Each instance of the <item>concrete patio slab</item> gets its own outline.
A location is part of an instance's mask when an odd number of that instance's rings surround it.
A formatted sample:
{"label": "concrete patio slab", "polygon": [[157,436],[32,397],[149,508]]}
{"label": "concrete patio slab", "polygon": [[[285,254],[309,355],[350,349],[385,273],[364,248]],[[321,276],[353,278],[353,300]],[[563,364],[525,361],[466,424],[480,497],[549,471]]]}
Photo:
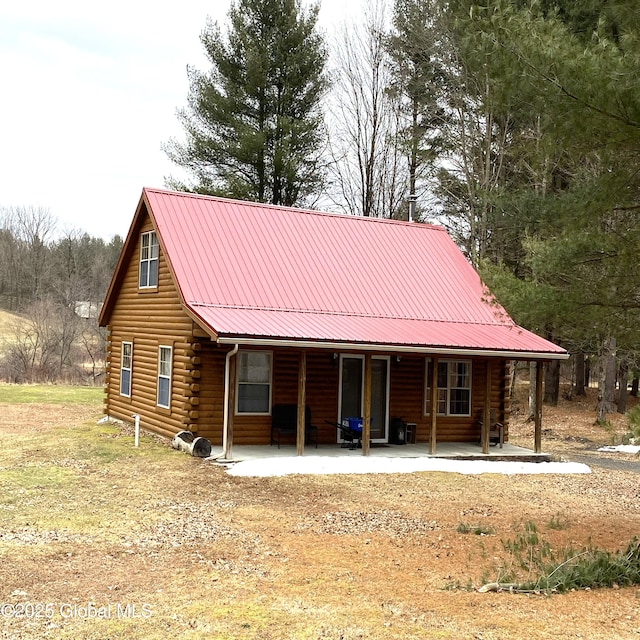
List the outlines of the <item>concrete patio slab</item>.
{"label": "concrete patio slab", "polygon": [[[531,450],[506,443],[502,448],[492,445],[488,454],[483,454],[479,445],[472,443],[443,443],[438,443],[435,454],[430,454],[428,444],[424,443],[400,445],[373,445],[370,449],[370,457],[394,458],[438,458],[462,460],[477,460],[535,462],[548,462],[554,460],[552,455],[544,453],[536,454]],[[296,457],[296,449],[294,445],[273,446],[265,445],[255,446],[235,445],[232,450],[233,458],[226,462],[237,462],[281,457],[286,458]],[[314,447],[305,447],[304,457],[363,457],[362,449],[348,449],[337,444]],[[211,458],[221,458],[222,449],[213,449]]]}

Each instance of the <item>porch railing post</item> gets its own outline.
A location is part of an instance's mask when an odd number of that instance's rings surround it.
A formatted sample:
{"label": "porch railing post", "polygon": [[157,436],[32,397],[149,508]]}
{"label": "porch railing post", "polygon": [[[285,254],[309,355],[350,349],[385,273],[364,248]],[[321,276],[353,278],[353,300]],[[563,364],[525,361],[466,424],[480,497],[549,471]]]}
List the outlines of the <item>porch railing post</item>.
{"label": "porch railing post", "polygon": [[437,430],[437,416],[438,394],[438,359],[434,357],[432,361],[431,392],[430,403],[431,427],[430,425],[430,445],[429,450],[430,454],[436,454]]}
{"label": "porch railing post", "polygon": [[481,445],[483,454],[489,454],[489,449],[490,441],[489,435],[491,427],[491,381],[492,371],[491,360],[486,360],[486,370],[485,393],[481,431]]}
{"label": "porch railing post", "polygon": [[232,460],[234,422],[236,387],[237,365],[237,357],[233,351],[237,352],[237,347],[230,353],[234,353],[228,360],[228,387],[227,391],[228,395],[228,400],[226,408],[227,414],[226,427],[224,435],[224,460]]}
{"label": "porch railing post", "polygon": [[306,350],[300,351],[299,364],[298,393],[297,427],[296,450],[298,456],[303,455],[305,443],[306,411]]}
{"label": "porch railing post", "polygon": [[365,353],[364,390],[364,396],[363,401],[364,407],[363,414],[362,437],[362,452],[364,456],[370,455],[370,430],[372,383],[372,358],[371,353]]}
{"label": "porch railing post", "polygon": [[541,439],[542,425],[543,382],[543,363],[540,361],[536,361],[536,404],[534,418],[534,453],[542,453]]}

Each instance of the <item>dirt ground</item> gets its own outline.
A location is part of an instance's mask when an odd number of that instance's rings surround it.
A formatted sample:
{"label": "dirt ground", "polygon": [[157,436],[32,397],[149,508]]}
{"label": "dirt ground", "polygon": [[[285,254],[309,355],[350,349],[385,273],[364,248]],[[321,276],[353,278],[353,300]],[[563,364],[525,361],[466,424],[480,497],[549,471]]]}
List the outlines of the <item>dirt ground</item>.
{"label": "dirt ground", "polygon": [[[545,595],[477,592],[479,585],[502,576],[511,561],[503,546],[531,522],[554,549],[591,545],[612,551],[623,548],[640,530],[640,476],[634,470],[612,470],[596,465],[600,457],[638,462],[632,455],[596,453],[597,446],[618,441],[627,428],[623,416],[612,416],[610,429],[593,425],[595,398],[544,409],[543,449],[569,461],[578,456],[593,460],[591,475],[477,476],[438,473],[350,476],[295,476],[261,479],[231,477],[221,468],[170,449],[165,441],[146,436],[137,450],[132,447],[130,431],[96,425],[100,406],[54,405],[0,405],[0,638],[313,638],[350,640],[360,638],[542,639],[547,638],[640,638],[640,586]],[[532,448],[533,428],[515,412],[510,441]],[[484,530],[484,535],[458,533],[461,523]]]}

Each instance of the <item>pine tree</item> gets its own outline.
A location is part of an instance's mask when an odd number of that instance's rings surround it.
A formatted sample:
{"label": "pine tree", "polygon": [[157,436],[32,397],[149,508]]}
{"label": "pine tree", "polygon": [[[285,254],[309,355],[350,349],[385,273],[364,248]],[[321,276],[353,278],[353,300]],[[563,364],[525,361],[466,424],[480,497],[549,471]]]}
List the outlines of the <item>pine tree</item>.
{"label": "pine tree", "polygon": [[531,319],[524,324],[554,338],[573,351],[595,354],[614,372],[600,377],[604,388],[597,415],[600,419],[612,409],[610,400],[616,369],[610,365],[616,355],[632,363],[639,353],[640,280],[635,264],[640,248],[640,165],[636,156],[640,137],[640,104],[636,91],[640,58],[639,17],[634,1],[625,0],[612,4],[597,0],[581,2],[508,2],[503,0],[489,3],[484,9],[473,8],[464,30],[482,56],[483,71],[501,90],[499,103],[512,110],[516,106],[536,116],[537,129],[511,131],[510,141],[521,135],[520,163],[543,178],[529,185],[513,179],[514,157],[507,158],[508,177],[499,205],[529,231],[521,240],[523,270],[513,275],[525,280],[517,287],[513,281],[502,289],[491,273],[484,273],[490,285],[515,316],[528,315]]}
{"label": "pine tree", "polygon": [[165,150],[173,161],[194,175],[194,180],[189,186],[169,179],[170,186],[201,192],[286,205],[300,204],[319,190],[323,176],[319,155],[324,139],[323,119],[320,105],[327,83],[325,72],[326,51],[323,39],[316,29],[318,5],[303,11],[299,0],[238,0],[230,6],[228,30],[224,35],[217,23],[209,23],[200,37],[212,67],[207,73],[189,68],[190,88],[187,107],[178,112],[186,134],[186,142],[170,141]]}
{"label": "pine tree", "polygon": [[444,107],[445,84],[448,79],[447,68],[450,62],[445,58],[448,42],[445,35],[444,14],[439,0],[394,0],[392,29],[386,43],[393,75],[390,91],[400,104],[401,126],[398,138],[403,153],[407,159],[408,178],[407,195],[423,195],[428,185],[429,172],[433,169],[442,145],[442,128],[447,118]]}

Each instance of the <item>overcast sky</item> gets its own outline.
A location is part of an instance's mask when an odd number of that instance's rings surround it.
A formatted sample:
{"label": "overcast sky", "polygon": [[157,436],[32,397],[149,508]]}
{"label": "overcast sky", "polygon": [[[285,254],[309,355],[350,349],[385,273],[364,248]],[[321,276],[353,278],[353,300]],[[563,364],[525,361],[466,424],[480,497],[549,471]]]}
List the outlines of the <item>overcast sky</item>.
{"label": "overcast sky", "polygon": [[[182,130],[175,111],[186,104],[188,92],[187,64],[203,70],[208,67],[199,38],[208,16],[224,25],[230,0],[188,0],[183,3],[141,0],[112,0],[106,4],[72,0],[25,0],[0,4],[0,207],[31,206],[47,208],[65,230],[78,229],[106,238],[127,232],[143,186],[163,187],[166,175],[183,175],[166,157],[160,145],[172,137],[182,138]],[[345,7],[354,5],[336,0],[322,0],[320,22],[327,33],[344,18]]]}

